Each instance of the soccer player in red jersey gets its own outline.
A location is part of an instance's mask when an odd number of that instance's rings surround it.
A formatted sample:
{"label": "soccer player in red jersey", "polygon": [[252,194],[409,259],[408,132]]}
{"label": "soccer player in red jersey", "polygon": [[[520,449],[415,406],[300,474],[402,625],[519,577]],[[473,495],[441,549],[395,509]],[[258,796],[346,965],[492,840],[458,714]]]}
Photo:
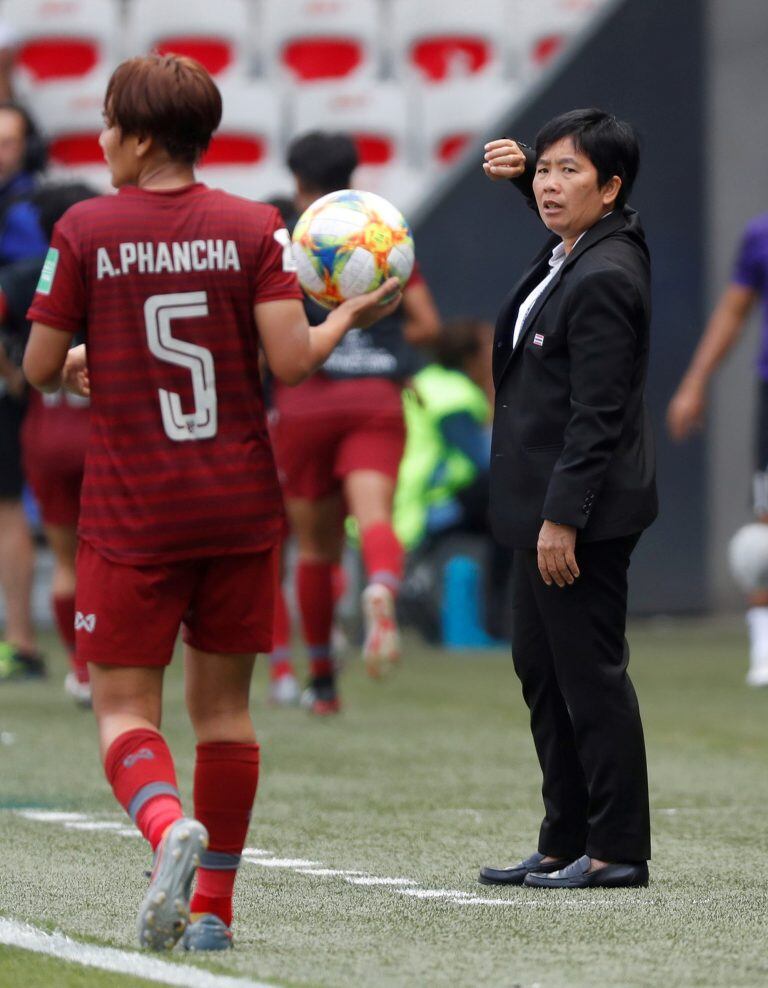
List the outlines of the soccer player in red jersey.
{"label": "soccer player in red jersey", "polygon": [[[417,268],[403,291],[403,313],[393,313],[369,332],[353,331],[330,356],[317,375],[297,389],[287,389],[278,384],[274,392],[275,420],[272,433],[290,524],[298,544],[297,595],[304,636],[310,651],[310,696],[315,713],[334,713],[339,707],[331,648],[334,603],[333,570],[341,555],[344,513],[348,511],[357,520],[367,584],[362,601],[366,631],[364,657],[369,674],[378,678],[400,655],[394,605],[403,569],[403,551],[392,526],[392,508],[397,475],[404,448],[405,432],[401,391],[404,382],[423,365],[412,347],[428,345],[438,337],[439,315],[429,289]],[[296,181],[295,205],[300,213],[322,195],[349,187],[358,161],[355,145],[347,135],[313,131],[294,140],[288,151],[288,164]],[[310,323],[321,320],[326,311],[310,300],[305,303]]]}
{"label": "soccer player in red jersey", "polygon": [[[183,935],[187,949],[224,949],[231,945],[232,893],[258,779],[259,751],[247,703],[255,652],[270,650],[277,545],[283,525],[280,494],[265,422],[258,363],[260,341],[273,374],[285,384],[296,384],[321,364],[348,330],[392,313],[400,298],[381,304],[398,285],[392,278],[380,290],[344,303],[317,328],[307,325],[286,232],[275,208],[234,197],[195,182],[194,167],[221,119],[221,96],[207,72],[192,59],[156,55],[127,60],[114,71],[105,95],[105,127],[100,140],[118,194],[78,204],[58,222],[29,316],[33,324],[23,366],[30,383],[48,393],[63,385],[91,397],[91,427],[82,492],[77,564],[76,629],[78,652],[89,664],[105,772],[118,799],[156,851],[153,875],[139,914],[139,941],[150,949],[168,949]],[[171,754],[159,730],[163,676],[180,624],[184,634],[186,703],[197,739],[193,819],[183,816]],[[87,345],[68,352],[73,335],[84,329]],[[196,889],[190,905],[191,883],[198,863]]]}
{"label": "soccer player in red jersey", "polygon": [[[69,654],[70,668],[65,680],[65,689],[80,706],[89,707],[92,701],[87,663],[76,654],[75,643],[75,566],[80,495],[89,430],[89,399],[63,391],[44,395],[32,389],[21,433],[24,472],[37,501],[47,541],[54,559],[51,587],[51,603],[59,634]],[[75,203],[94,197],[97,191],[81,183],[46,186],[35,195],[41,226],[47,240],[51,239],[55,222]],[[35,290],[34,269],[27,264],[12,266],[18,269],[17,292],[25,316]],[[6,279],[12,274],[12,268],[4,272]],[[36,266],[38,279],[42,260]]]}
{"label": "soccer player in red jersey", "polygon": [[61,391],[52,395],[31,394],[22,430],[22,445],[25,474],[38,503],[46,537],[54,558],[51,592],[51,600],[57,627],[70,657],[70,668],[65,681],[66,691],[82,706],[91,706],[91,694],[87,664],[75,651],[75,564],[80,493],[89,428],[88,399]]}

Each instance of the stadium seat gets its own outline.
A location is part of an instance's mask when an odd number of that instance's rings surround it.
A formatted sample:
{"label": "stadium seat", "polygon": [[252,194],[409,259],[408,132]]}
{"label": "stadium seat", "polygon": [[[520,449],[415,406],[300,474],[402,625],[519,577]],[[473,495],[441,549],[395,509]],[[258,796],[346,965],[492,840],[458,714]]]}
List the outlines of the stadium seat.
{"label": "stadium seat", "polygon": [[529,75],[544,66],[554,57],[561,52],[572,36],[585,26],[588,22],[605,4],[605,0],[539,0],[535,3],[530,3],[525,0],[510,0],[511,11],[508,36],[514,75],[522,76]]}
{"label": "stadium seat", "polygon": [[213,187],[222,188],[235,194],[256,198],[290,194],[293,186],[291,176],[283,164],[281,154],[281,133],[283,117],[280,100],[271,88],[262,83],[237,83],[233,81],[221,85],[223,104],[222,122],[198,170],[200,180]]}
{"label": "stadium seat", "polygon": [[361,165],[377,167],[406,163],[410,156],[407,138],[410,128],[410,110],[404,89],[396,84],[367,82],[357,85],[333,84],[319,84],[296,91],[292,118],[294,135],[316,129],[327,129],[349,132],[356,141]]}
{"label": "stadium seat", "polygon": [[102,191],[111,190],[110,177],[98,140],[103,124],[102,116],[103,100],[108,76],[93,76],[87,81],[60,82],[43,90],[36,90],[31,108],[42,132],[49,141],[49,175],[56,179],[81,179],[89,182]]}
{"label": "stadium seat", "polygon": [[269,74],[288,79],[300,84],[326,82],[330,80],[370,78],[379,68],[379,39],[380,34],[379,5],[373,0],[262,0],[260,29]]}
{"label": "stadium seat", "polygon": [[356,142],[360,164],[355,176],[356,187],[384,195],[405,211],[423,191],[425,176],[413,168],[413,155],[409,139],[412,128],[411,106],[404,88],[394,83],[370,82],[356,85],[333,84],[317,85],[298,90],[295,95],[292,132],[294,136],[315,129],[323,129],[348,132]]}
{"label": "stadium seat", "polygon": [[391,32],[394,42],[394,63],[397,74],[406,77],[413,74],[430,83],[442,83],[453,78],[479,75],[500,75],[504,65],[505,50],[502,40],[506,34],[505,27],[508,21],[508,8],[504,0],[475,0],[465,5],[447,3],[443,0],[390,0]]}
{"label": "stadium seat", "polygon": [[[443,169],[452,165],[474,142],[481,139],[499,116],[508,110],[521,93],[521,87],[509,79],[500,85],[497,79],[480,78],[449,82],[439,86],[431,85],[420,86],[416,91],[418,111],[418,132],[423,140],[422,153],[425,166]],[[483,153],[478,146],[478,163]]]}
{"label": "stadium seat", "polygon": [[48,0],[7,0],[2,8],[2,16],[16,31],[20,41],[16,71],[17,89],[27,96],[36,87],[79,79],[83,81],[111,70],[118,56],[121,30],[121,8],[117,0],[67,0],[63,2]]}
{"label": "stadium seat", "polygon": [[198,59],[218,80],[246,75],[249,69],[248,58],[248,39],[250,35],[249,6],[246,0],[150,0],[131,0],[128,10],[128,34],[130,54],[139,54],[154,50],[188,55]]}

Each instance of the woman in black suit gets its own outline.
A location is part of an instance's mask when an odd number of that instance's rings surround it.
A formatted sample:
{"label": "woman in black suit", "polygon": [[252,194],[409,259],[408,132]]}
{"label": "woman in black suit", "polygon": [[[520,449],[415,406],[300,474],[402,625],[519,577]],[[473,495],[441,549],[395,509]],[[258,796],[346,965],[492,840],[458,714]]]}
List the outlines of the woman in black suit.
{"label": "woman in black suit", "polygon": [[[536,854],[509,868],[482,868],[482,882],[553,887],[639,886],[647,884],[650,847],[647,775],[643,735],[636,695],[627,673],[628,649],[625,638],[628,569],[631,552],[657,513],[653,444],[643,398],[649,350],[650,294],[649,254],[637,213],[626,205],[640,160],[633,128],[601,110],[575,110],[549,121],[537,136],[532,191],[541,219],[553,234],[505,301],[498,319],[494,344],[495,409],[491,481],[491,520],[497,540],[515,550],[513,572],[513,659],[531,715],[531,727],[542,770],[545,813]],[[525,185],[526,151],[507,139],[487,145],[484,168],[490,178],[516,179]]]}

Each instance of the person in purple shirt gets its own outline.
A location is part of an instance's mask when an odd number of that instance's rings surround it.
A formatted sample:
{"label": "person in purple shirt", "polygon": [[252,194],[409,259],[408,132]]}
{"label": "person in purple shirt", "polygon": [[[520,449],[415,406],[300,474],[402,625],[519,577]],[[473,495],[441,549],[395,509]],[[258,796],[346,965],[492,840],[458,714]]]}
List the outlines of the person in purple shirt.
{"label": "person in purple shirt", "polygon": [[[707,405],[709,381],[731,348],[740,337],[755,303],[761,299],[763,308],[760,350],[757,363],[759,386],[754,484],[754,511],[759,522],[768,523],[768,212],[752,219],[745,229],[730,282],[719,298],[698,345],[667,410],[667,428],[673,440],[680,442],[702,428]],[[747,617],[750,636],[750,663],[746,684],[752,686],[768,686],[768,589],[758,589],[749,595]]]}

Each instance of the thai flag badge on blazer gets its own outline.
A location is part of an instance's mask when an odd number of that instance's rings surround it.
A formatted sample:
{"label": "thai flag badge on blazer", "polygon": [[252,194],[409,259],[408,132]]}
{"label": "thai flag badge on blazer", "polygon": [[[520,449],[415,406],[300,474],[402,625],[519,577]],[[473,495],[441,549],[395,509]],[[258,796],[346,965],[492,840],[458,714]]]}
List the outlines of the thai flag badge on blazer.
{"label": "thai flag badge on blazer", "polygon": [[544,343],[544,334],[536,333],[533,337],[532,341],[534,345],[542,347]]}

